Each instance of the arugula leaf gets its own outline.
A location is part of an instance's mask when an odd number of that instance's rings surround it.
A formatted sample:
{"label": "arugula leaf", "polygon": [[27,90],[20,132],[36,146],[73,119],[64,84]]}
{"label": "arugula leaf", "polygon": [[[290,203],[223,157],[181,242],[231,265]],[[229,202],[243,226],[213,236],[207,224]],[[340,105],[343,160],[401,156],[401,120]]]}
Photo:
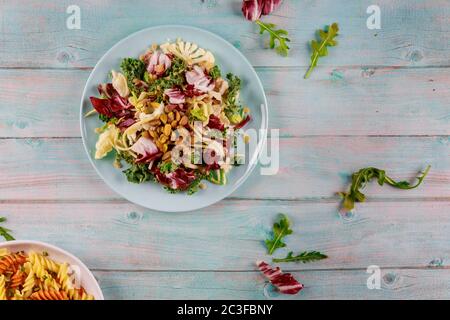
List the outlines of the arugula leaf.
{"label": "arugula leaf", "polygon": [[[290,48],[286,43],[291,41],[288,37],[288,32],[283,29],[275,30],[276,25],[271,23],[264,23],[259,20],[254,21],[259,25],[260,29],[260,34],[263,34],[266,30],[270,36],[270,40],[269,45],[271,49],[275,49],[277,53],[283,56],[287,56]],[[279,41],[277,46],[276,41]]]}
{"label": "arugula leaf", "polygon": [[332,47],[337,45],[337,41],[333,39],[338,35],[339,28],[337,23],[333,23],[324,30],[319,30],[320,42],[313,40],[311,42],[312,53],[311,58],[311,63],[309,68],[307,72],[304,77],[306,80],[310,75],[314,68],[317,66],[318,60],[321,57],[328,56],[328,51],[327,47]]}
{"label": "arugula leaf", "polygon": [[280,217],[280,218],[279,222],[274,223],[273,228],[273,238],[271,239],[266,239],[265,242],[269,255],[273,255],[272,254],[276,249],[285,247],[287,245],[283,242],[283,238],[293,232],[290,228],[290,222],[287,216],[283,214]]}
{"label": "arugula leaf", "polygon": [[366,198],[364,194],[359,190],[364,188],[371,179],[376,178],[380,186],[386,183],[396,188],[403,189],[413,189],[419,186],[427,175],[431,167],[432,166],[427,166],[426,170],[420,174],[417,178],[418,179],[417,183],[412,185],[407,181],[401,181],[397,182],[388,176],[387,176],[385,171],[377,168],[371,167],[361,169],[357,172],[352,174],[352,183],[349,192],[342,192],[338,193],[343,199],[342,207],[347,210],[351,210],[354,208],[355,202],[364,202]]}
{"label": "arugula leaf", "polygon": [[305,251],[295,256],[293,256],[293,252],[291,250],[285,258],[275,258],[274,257],[273,262],[277,263],[284,262],[299,262],[306,263],[319,260],[326,259],[328,256],[319,252],[315,251]]}
{"label": "arugula leaf", "polygon": [[[6,228],[0,227],[0,236],[5,237],[3,238],[7,241],[11,241],[16,239],[10,234],[11,230]],[[0,217],[0,223],[5,222],[7,219],[4,217]]]}
{"label": "arugula leaf", "polygon": [[134,183],[142,183],[148,181],[149,181],[154,178],[153,177],[152,173],[148,170],[148,166],[145,164],[134,164],[130,167],[122,172],[126,175],[128,181]]}

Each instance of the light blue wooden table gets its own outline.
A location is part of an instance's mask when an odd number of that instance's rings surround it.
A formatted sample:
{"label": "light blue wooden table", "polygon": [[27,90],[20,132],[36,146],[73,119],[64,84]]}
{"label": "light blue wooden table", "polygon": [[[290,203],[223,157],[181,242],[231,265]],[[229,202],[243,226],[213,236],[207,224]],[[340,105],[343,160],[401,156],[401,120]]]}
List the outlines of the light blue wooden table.
{"label": "light blue wooden table", "polygon": [[[107,299],[190,298],[315,299],[450,298],[450,0],[303,0],[286,0],[281,9],[265,19],[288,29],[292,40],[290,57],[284,58],[262,48],[265,44],[254,25],[242,18],[239,0],[133,1],[132,6],[126,1],[28,1],[0,1],[0,216],[6,216],[16,238],[46,241],[68,250],[81,258],[95,272]],[[277,176],[254,175],[231,197],[203,210],[182,214],[172,214],[150,211],[127,202],[108,189],[89,164],[81,143],[78,120],[79,102],[84,84],[93,66],[108,48],[128,34],[149,26],[175,23],[194,25],[216,33],[228,40],[252,62],[262,81],[269,99],[271,128],[281,128],[281,167]],[[281,296],[266,289],[264,280],[254,266],[256,259],[268,259],[262,242],[278,212],[287,213],[293,222],[295,233],[287,239],[288,246],[296,250],[319,250],[329,255],[329,259],[305,265],[280,265],[291,272],[307,287],[296,296]],[[433,165],[430,174],[421,188],[410,191],[400,191],[374,185],[367,188],[368,202],[358,206],[353,214],[339,215],[336,193],[348,187],[348,175],[359,168],[371,165],[387,169],[396,178],[410,178],[427,164]],[[340,23],[339,47],[330,49],[330,56],[323,59],[309,80],[302,80],[309,62],[308,43],[316,29],[335,21]],[[73,3],[81,8],[81,30],[66,29],[67,7]],[[375,2],[381,9],[381,30],[368,30],[366,8]],[[369,290],[366,285],[368,265],[381,266],[381,290]]]}

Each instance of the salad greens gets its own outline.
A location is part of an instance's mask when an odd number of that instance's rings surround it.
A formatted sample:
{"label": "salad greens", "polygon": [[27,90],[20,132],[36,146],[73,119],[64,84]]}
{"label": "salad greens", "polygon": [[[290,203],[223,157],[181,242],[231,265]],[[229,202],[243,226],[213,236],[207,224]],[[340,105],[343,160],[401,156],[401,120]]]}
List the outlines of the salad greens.
{"label": "salad greens", "polygon": [[125,77],[126,77],[128,86],[133,93],[137,94],[139,93],[133,81],[135,79],[143,80],[146,69],[145,65],[141,60],[133,58],[124,58],[120,66],[123,72]]}
{"label": "salad greens", "polygon": [[226,105],[225,109],[225,113],[229,120],[234,124],[240,123],[243,119],[244,114],[243,110],[244,108],[238,102],[239,95],[241,84],[241,79],[232,73],[228,73],[226,76],[229,86],[227,95],[225,101]]}
{"label": "salad greens", "polygon": [[132,164],[129,168],[123,171],[123,172],[126,176],[128,181],[134,183],[142,183],[147,181],[151,181],[154,177],[152,173],[148,171],[148,169],[145,164]]}
{"label": "salad greens", "polygon": [[[98,84],[99,97],[90,97],[93,108],[105,124],[95,130],[99,136],[96,144],[95,159],[103,159],[111,152],[116,152],[114,167],[121,168],[122,160],[130,165],[123,172],[129,182],[140,183],[153,180],[161,185],[170,193],[184,191],[188,194],[192,194],[203,188],[202,179],[221,185],[226,184],[228,171],[234,166],[235,152],[229,149],[233,143],[236,133],[251,120],[248,108],[243,108],[238,100],[242,80],[230,73],[224,78],[213,54],[195,44],[179,39],[175,42],[167,42],[159,45],[155,44],[136,59],[131,57],[123,59],[120,66],[122,72],[110,71],[110,82]],[[200,150],[184,141],[185,134],[199,139]],[[88,112],[89,116],[95,112]]]}
{"label": "salad greens", "polygon": [[214,80],[221,77],[221,71],[220,69],[217,65],[215,66],[210,70],[209,74]]}

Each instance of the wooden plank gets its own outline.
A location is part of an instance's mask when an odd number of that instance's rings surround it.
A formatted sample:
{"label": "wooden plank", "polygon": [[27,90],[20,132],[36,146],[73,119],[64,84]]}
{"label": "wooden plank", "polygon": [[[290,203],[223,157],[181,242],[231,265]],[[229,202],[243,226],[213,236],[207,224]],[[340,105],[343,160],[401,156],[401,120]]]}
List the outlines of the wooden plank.
{"label": "wooden plank", "polygon": [[263,242],[270,234],[272,225],[281,211],[290,217],[294,233],[286,238],[287,247],[276,251],[274,257],[284,257],[290,249],[296,253],[306,250],[318,250],[328,255],[329,259],[307,264],[280,264],[285,270],[366,268],[370,265],[395,268],[402,267],[448,267],[450,259],[448,244],[450,235],[450,201],[420,202],[369,202],[358,206],[356,212],[340,215],[337,209],[337,202],[317,203],[290,201],[246,201],[226,200],[206,209],[180,214],[170,214],[152,211],[124,202],[12,202],[1,203],[0,215],[9,218],[4,227],[11,228],[16,239],[29,239],[45,241],[61,247],[80,257],[88,266],[95,269],[116,270],[174,271],[207,270],[245,271],[254,269],[253,263],[258,260],[271,261]]}
{"label": "wooden plank", "polygon": [[[309,200],[327,198],[336,198],[335,193],[349,187],[348,180],[351,173],[363,167],[374,166],[386,169],[391,176],[400,179],[411,179],[428,164],[433,167],[423,186],[410,191],[398,190],[386,186],[382,188],[373,182],[366,190],[370,199],[396,199],[401,198],[408,199],[450,197],[450,166],[449,147],[450,139],[446,137],[305,137],[303,138],[280,139],[280,161],[278,174],[270,176],[261,176],[259,167],[232,197],[258,199],[288,199]],[[83,149],[80,138],[74,139],[0,139],[0,153],[2,157],[0,164],[0,200],[96,200],[119,199],[120,197],[112,192],[95,173]]]}
{"label": "wooden plank", "polygon": [[[280,135],[284,137],[296,137],[304,135],[450,135],[450,112],[448,106],[450,99],[450,69],[437,68],[425,69],[402,69],[388,68],[364,70],[357,68],[330,68],[307,81],[302,79],[301,69],[259,68],[258,73],[264,85],[269,104],[269,122],[271,128],[281,128]],[[0,91],[4,97],[0,102],[0,137],[76,137],[80,136],[79,123],[79,109],[80,97],[90,70],[81,71],[77,70],[66,71],[58,70],[0,70]]]}
{"label": "wooden plank", "polygon": [[261,300],[284,299],[297,300],[320,299],[360,300],[375,299],[450,299],[450,271],[441,269],[437,270],[403,269],[387,269],[382,271],[381,289],[368,290],[366,282],[369,275],[365,270],[325,271],[309,271],[295,272],[294,276],[305,284],[305,288],[296,295],[282,295],[274,291],[273,287],[267,284],[262,276],[257,272],[158,272],[154,273],[142,272],[135,273],[121,272],[94,272],[99,281],[106,299],[231,299],[256,299]]}
{"label": "wooden plank", "polygon": [[[3,1],[0,6],[1,46],[0,67],[34,67],[79,68],[92,67],[106,50],[123,37],[149,26],[178,23],[201,27],[219,34],[237,47],[257,66],[306,66],[309,62],[309,51],[306,46],[314,36],[315,30],[335,21],[340,22],[341,32],[339,47],[332,49],[331,57],[322,59],[320,66],[369,65],[421,66],[450,66],[449,28],[448,17],[450,13],[450,6],[447,0],[426,1],[380,0],[376,2],[381,8],[382,25],[380,30],[370,30],[366,27],[367,9],[374,2],[367,0],[359,1],[329,0],[317,2],[290,1],[283,4],[282,8],[269,17],[264,17],[263,21],[275,23],[289,32],[292,40],[290,58],[279,57],[272,51],[263,49],[268,39],[259,37],[257,26],[245,20],[240,11],[240,1],[212,0],[205,1],[191,0],[164,1],[156,0],[149,2],[144,0],[134,1],[132,6],[122,2],[81,0],[76,3],[81,9],[81,30],[66,29],[67,7],[73,3],[65,1],[61,2],[27,0],[18,5],[11,1]],[[318,73],[324,71],[319,67]]]}

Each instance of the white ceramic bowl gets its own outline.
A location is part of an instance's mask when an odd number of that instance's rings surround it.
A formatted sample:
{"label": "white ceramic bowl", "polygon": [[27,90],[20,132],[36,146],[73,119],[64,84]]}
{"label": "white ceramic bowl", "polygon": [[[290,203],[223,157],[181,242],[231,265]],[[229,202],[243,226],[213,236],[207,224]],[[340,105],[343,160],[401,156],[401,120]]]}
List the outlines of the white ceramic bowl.
{"label": "white ceramic bowl", "polygon": [[23,251],[26,253],[33,251],[39,253],[46,252],[49,254],[49,258],[59,263],[67,262],[70,266],[77,266],[77,270],[79,270],[79,281],[86,291],[88,293],[94,296],[96,300],[104,300],[103,294],[99,286],[97,281],[93,275],[83,262],[81,262],[78,258],[66,251],[50,244],[38,241],[20,240],[12,241],[0,243],[0,249],[6,248],[11,252]]}

